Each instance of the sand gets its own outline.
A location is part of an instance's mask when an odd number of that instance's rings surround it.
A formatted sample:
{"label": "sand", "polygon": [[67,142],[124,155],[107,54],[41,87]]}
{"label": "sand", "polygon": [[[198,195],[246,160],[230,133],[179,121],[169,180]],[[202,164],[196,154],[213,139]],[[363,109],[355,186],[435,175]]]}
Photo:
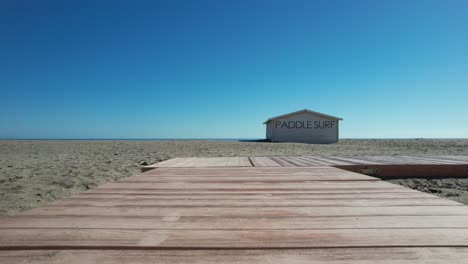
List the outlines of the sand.
{"label": "sand", "polygon": [[[328,155],[351,156],[374,155],[468,155],[468,140],[439,140],[414,139],[410,140],[343,140],[338,143],[327,145],[319,145],[286,143],[184,140],[162,141],[86,141],[82,140],[70,141],[26,141],[4,140],[0,142],[0,215],[14,215],[21,211],[42,205],[77,192],[93,188],[103,183],[139,173],[142,166],[177,157],[253,156],[292,155]],[[429,192],[468,204],[468,179],[440,179],[436,180],[418,179],[400,179],[391,181],[416,189]]]}

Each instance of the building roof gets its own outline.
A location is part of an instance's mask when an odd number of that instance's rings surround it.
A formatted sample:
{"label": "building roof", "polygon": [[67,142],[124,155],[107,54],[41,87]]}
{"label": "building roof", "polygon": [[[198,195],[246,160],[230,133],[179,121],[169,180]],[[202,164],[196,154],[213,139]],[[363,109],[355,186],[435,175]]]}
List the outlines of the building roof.
{"label": "building roof", "polygon": [[332,116],[317,112],[306,109],[305,109],[294,112],[270,118],[263,123],[264,124],[274,120],[291,116],[302,113],[308,113],[320,116],[331,119],[339,120],[343,120],[343,119],[338,117]]}

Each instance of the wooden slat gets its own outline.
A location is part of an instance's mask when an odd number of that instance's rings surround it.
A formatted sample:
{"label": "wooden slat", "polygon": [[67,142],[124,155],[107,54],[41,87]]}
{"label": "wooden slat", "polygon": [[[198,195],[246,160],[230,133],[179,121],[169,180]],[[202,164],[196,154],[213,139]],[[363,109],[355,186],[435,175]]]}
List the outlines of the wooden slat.
{"label": "wooden slat", "polygon": [[163,249],[168,248],[191,249],[198,248],[202,249],[269,248],[318,248],[365,247],[416,247],[437,246],[468,247],[468,228],[457,228],[453,229],[447,228],[438,229],[434,228],[418,228],[416,229],[332,229],[310,230],[145,230],[123,229],[0,229],[0,249],[15,249],[74,248],[78,249],[95,248],[127,248],[131,249],[142,248]]}
{"label": "wooden slat", "polygon": [[276,183],[259,182],[257,183],[249,181],[238,182],[227,185],[221,182],[215,183],[189,183],[177,182],[155,183],[140,183],[118,182],[107,184],[98,188],[103,189],[107,188],[118,189],[139,189],[172,190],[187,189],[189,188],[193,190],[233,190],[237,189],[272,190],[303,190],[326,189],[376,189],[398,189],[404,187],[391,185],[378,181],[366,181],[335,181],[331,182],[317,181],[303,181],[299,183],[290,183],[286,181],[280,184]]}
{"label": "wooden slat", "polygon": [[468,228],[467,216],[355,216],[349,217],[345,216],[337,217],[272,217],[264,218],[228,217],[210,216],[206,217],[198,216],[169,216],[138,217],[134,216],[130,217],[118,216],[64,216],[60,217],[54,216],[44,217],[21,216],[3,219],[0,231],[6,229],[27,229],[31,228],[40,229],[72,229],[76,228],[85,229],[89,228],[96,229],[143,229],[166,230],[293,230],[336,229],[378,229],[401,228]]}
{"label": "wooden slat", "polygon": [[177,158],[161,162],[145,167],[145,169],[149,169],[161,167],[247,167],[251,166],[262,167],[294,167],[317,166],[327,165],[332,166],[336,165],[340,166],[353,165],[381,165],[385,164],[404,165],[432,165],[439,164],[443,165],[458,164],[468,164],[468,156],[426,156],[422,157],[414,156],[374,156],[348,157],[329,156],[325,157],[313,156],[278,156],[274,157],[226,157],[204,158]]}
{"label": "wooden slat", "polygon": [[315,207],[311,206],[305,207],[276,207],[272,208],[264,207],[250,208],[248,207],[236,210],[229,207],[157,207],[106,207],[78,206],[74,207],[60,206],[48,207],[37,208],[23,212],[21,215],[26,216],[127,216],[131,217],[136,216],[207,216],[230,217],[251,217],[255,218],[274,217],[328,217],[335,216],[337,217],[350,216],[443,216],[459,215],[468,216],[468,206],[414,206],[374,207],[370,206],[362,207]]}
{"label": "wooden slat", "polygon": [[319,164],[319,163],[304,159],[299,158],[301,157],[296,157],[292,156],[290,157],[283,157],[283,159],[297,166],[303,167],[307,167],[321,165],[323,164]]}
{"label": "wooden slat", "polygon": [[406,158],[390,156],[365,156],[367,157],[362,157],[363,159],[371,161],[379,162],[384,164],[401,165],[421,164],[424,164],[425,162],[414,160],[411,158]]}
{"label": "wooden slat", "polygon": [[281,165],[277,163],[268,157],[250,157],[251,162],[252,162],[255,167],[280,167]]}
{"label": "wooden slat", "polygon": [[416,192],[400,193],[402,192],[386,193],[306,193],[278,193],[274,194],[268,193],[261,194],[255,193],[247,193],[231,194],[217,193],[213,194],[209,193],[195,194],[184,194],[150,193],[124,193],[116,192],[112,193],[100,192],[86,192],[72,197],[75,199],[88,199],[95,198],[102,199],[125,198],[140,198],[166,200],[190,199],[193,200],[207,200],[211,199],[216,200],[220,199],[241,200],[306,200],[317,199],[406,199],[429,198],[435,198],[433,195],[425,193]]}
{"label": "wooden slat", "polygon": [[330,156],[327,158],[334,160],[347,162],[351,163],[355,165],[377,165],[382,164],[384,163],[372,161],[366,160],[365,160],[361,157],[354,157],[352,158],[348,157],[344,157]]}
{"label": "wooden slat", "polygon": [[329,159],[327,159],[315,156],[307,156],[303,157],[300,157],[304,159],[313,161],[319,164],[320,165],[332,166],[333,165],[350,165],[350,163],[349,162],[337,161]]}
{"label": "wooden slat", "polygon": [[371,170],[371,174],[376,177],[388,179],[393,178],[409,177],[420,178],[445,178],[449,177],[456,178],[464,178],[468,177],[468,165],[452,164],[454,165],[430,164],[423,165],[419,164],[411,164],[413,165],[406,164],[402,165],[390,164],[385,165],[368,165],[339,166],[342,168],[351,171],[359,172],[363,171],[367,171]]}
{"label": "wooden slat", "polygon": [[424,164],[445,164],[449,165],[454,164],[466,164],[466,162],[449,160],[448,159],[444,159],[429,157],[424,157],[406,156],[399,156],[402,158],[409,158],[418,161],[422,162]]}
{"label": "wooden slat", "polygon": [[457,202],[440,198],[406,199],[398,199],[394,198],[390,199],[334,199],[288,200],[234,200],[222,199],[214,200],[210,199],[204,200],[178,199],[180,200],[160,200],[139,198],[127,199],[123,198],[103,199],[94,198],[88,199],[69,198],[69,199],[57,201],[51,204],[51,206],[115,206],[140,207],[144,206],[161,207],[186,207],[190,206],[197,207],[231,207],[235,208],[250,207],[267,207],[314,206],[322,206],[326,207],[333,206],[390,206],[431,205],[436,205],[457,206],[462,205]]}
{"label": "wooden slat", "polygon": [[[440,164],[438,159],[410,157],[373,157],[368,159],[307,157],[273,157],[256,159],[240,158],[190,158],[170,160],[154,170],[113,183],[108,183],[93,190],[51,203],[49,206],[24,212],[20,216],[0,218],[0,262],[11,263],[20,262],[56,263],[91,262],[106,263],[125,262],[146,263],[175,263],[179,262],[202,263],[260,263],[264,262],[285,263],[412,263],[434,259],[439,263],[455,263],[468,255],[468,207],[455,202],[393,184],[371,177],[323,165],[352,166],[342,164],[362,164],[399,162],[403,164],[430,163],[434,166],[453,166]],[[287,167],[265,167],[269,164],[276,164]],[[433,251],[444,256],[432,258]],[[263,167],[250,167],[258,163]],[[175,165],[183,168],[170,168]]]}
{"label": "wooden slat", "polygon": [[297,165],[298,164],[292,163],[286,160],[282,157],[270,157],[270,159],[271,159],[282,166],[283,167],[296,167]]}
{"label": "wooden slat", "polygon": [[351,175],[351,176],[336,174],[329,175],[325,174],[321,175],[304,176],[286,175],[276,175],[272,176],[268,175],[248,176],[226,176],[222,177],[210,176],[165,176],[158,177],[150,176],[143,176],[127,178],[119,181],[119,183],[136,183],[140,182],[157,183],[174,182],[197,183],[232,183],[255,182],[284,182],[282,183],[291,182],[318,181],[326,181],[330,182],[337,181],[378,181],[379,179],[363,175]]}
{"label": "wooden slat", "polygon": [[169,176],[174,175],[181,176],[185,175],[189,176],[193,175],[214,176],[226,176],[245,175],[243,176],[266,175],[320,175],[338,174],[343,175],[351,175],[354,173],[327,166],[314,166],[309,169],[301,167],[246,167],[240,168],[236,167],[222,168],[206,167],[193,170],[193,168],[160,168],[145,172],[143,175],[154,175]]}
{"label": "wooden slat", "polygon": [[422,192],[407,188],[383,188],[379,189],[367,188],[355,188],[342,190],[340,189],[336,190],[324,189],[288,189],[284,190],[278,189],[233,189],[219,190],[205,189],[195,190],[177,189],[173,190],[159,189],[125,189],[119,188],[115,189],[111,188],[97,188],[81,194],[92,193],[109,193],[132,194],[148,194],[171,195],[183,195],[187,194],[194,195],[217,195],[215,194],[224,195],[237,195],[241,194],[252,195],[256,194],[263,195],[282,195],[305,194],[360,194],[383,193],[401,193],[402,196],[408,193],[420,193]]}
{"label": "wooden slat", "polygon": [[32,250],[0,251],[0,263],[17,264],[31,263],[44,264],[87,264],[91,263],[108,264],[122,263],[141,264],[152,263],[169,264],[178,263],[183,264],[187,263],[194,264],[217,264],[222,263],[231,264],[248,263],[269,264],[273,263],[282,264],[320,264],[324,263],[333,264],[413,264],[417,263],[432,264],[448,263],[453,264],[465,264],[468,257],[468,249],[464,248],[436,247],[413,247],[409,248],[393,247],[390,248],[332,248],[310,249],[290,249],[276,250],[272,249],[258,250],[138,250]]}
{"label": "wooden slat", "polygon": [[330,166],[337,165],[352,165],[352,163],[350,162],[339,160],[335,160],[330,158],[326,156],[322,156],[320,157],[312,157],[315,159],[319,159],[324,161],[330,163]]}
{"label": "wooden slat", "polygon": [[155,168],[160,167],[250,167],[252,166],[250,162],[248,157],[214,157],[210,158],[178,158],[165,161],[154,164],[146,167],[151,167]]}

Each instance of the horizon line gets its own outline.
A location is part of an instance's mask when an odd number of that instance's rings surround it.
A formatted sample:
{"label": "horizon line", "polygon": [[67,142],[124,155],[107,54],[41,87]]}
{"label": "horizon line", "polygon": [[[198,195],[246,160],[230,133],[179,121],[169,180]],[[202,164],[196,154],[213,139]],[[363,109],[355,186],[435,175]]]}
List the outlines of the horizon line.
{"label": "horizon line", "polygon": [[[190,140],[224,140],[228,141],[233,140],[267,140],[264,138],[0,138],[0,140],[157,140],[161,141]],[[340,140],[387,140],[392,139],[409,140],[432,139],[442,139],[446,140],[453,139],[468,139],[468,137],[436,137],[438,138],[432,137],[396,137],[392,138],[386,137],[356,137],[352,138],[340,138]]]}

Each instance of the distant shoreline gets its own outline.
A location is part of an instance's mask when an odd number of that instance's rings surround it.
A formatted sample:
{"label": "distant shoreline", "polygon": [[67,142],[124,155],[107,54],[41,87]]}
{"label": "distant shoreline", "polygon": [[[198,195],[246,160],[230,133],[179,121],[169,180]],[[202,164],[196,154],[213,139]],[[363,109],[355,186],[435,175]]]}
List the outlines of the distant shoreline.
{"label": "distant shoreline", "polygon": [[[260,141],[266,139],[260,138],[0,138],[1,141],[10,141],[15,140],[26,141],[30,140],[37,141],[60,141],[64,140],[77,141],[132,141],[179,141],[177,140],[186,141],[235,141],[252,140],[256,140]],[[416,138],[342,138],[339,140],[467,140],[468,137],[464,138],[420,138],[414,137]]]}

